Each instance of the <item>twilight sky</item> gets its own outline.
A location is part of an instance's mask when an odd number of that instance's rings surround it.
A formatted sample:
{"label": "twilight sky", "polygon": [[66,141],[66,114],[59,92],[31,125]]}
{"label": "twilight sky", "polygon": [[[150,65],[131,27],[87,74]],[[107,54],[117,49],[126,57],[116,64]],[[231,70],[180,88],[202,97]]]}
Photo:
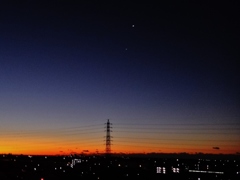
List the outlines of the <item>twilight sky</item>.
{"label": "twilight sky", "polygon": [[[111,4],[102,2],[83,3],[71,1],[66,2],[62,1],[26,1],[0,1],[0,153],[59,153],[80,152],[84,150],[104,152],[104,124],[109,118],[113,126],[113,152],[196,152],[231,153],[240,152],[240,99],[239,42],[240,22],[237,2],[227,4],[201,3],[197,4],[177,2],[173,3],[151,4],[131,3],[123,1]],[[218,151],[212,147],[221,147]]]}

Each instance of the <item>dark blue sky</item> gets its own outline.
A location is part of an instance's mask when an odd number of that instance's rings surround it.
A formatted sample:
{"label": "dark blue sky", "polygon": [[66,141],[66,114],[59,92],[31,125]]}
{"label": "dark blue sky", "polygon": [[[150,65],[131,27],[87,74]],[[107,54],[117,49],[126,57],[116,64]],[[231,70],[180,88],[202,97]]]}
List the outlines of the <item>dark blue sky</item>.
{"label": "dark blue sky", "polygon": [[19,128],[41,126],[71,126],[99,122],[104,122],[109,118],[117,123],[121,122],[178,123],[186,123],[211,122],[216,123],[239,122],[239,94],[240,90],[239,79],[239,29],[239,20],[238,3],[234,2],[226,4],[204,3],[173,3],[147,4],[123,2],[109,4],[102,2],[87,3],[55,1],[50,2],[40,1],[1,1],[0,9],[0,118],[4,127]]}

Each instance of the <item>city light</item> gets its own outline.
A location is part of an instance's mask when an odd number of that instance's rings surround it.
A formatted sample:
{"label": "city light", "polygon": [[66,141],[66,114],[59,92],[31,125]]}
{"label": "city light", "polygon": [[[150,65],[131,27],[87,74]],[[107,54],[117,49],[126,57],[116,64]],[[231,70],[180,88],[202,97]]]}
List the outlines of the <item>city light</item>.
{"label": "city light", "polygon": [[[225,167],[222,166],[222,162],[213,160],[207,161],[201,161],[201,167],[198,163],[199,160],[178,159],[178,164],[176,158],[175,160],[163,158],[165,163],[163,163],[163,159],[159,158],[148,158],[147,162],[146,159],[141,157],[135,158],[129,158],[126,154],[126,158],[116,156],[110,157],[107,160],[104,156],[100,156],[93,158],[90,156],[80,156],[75,155],[73,159],[69,157],[64,159],[60,156],[61,157],[49,157],[46,159],[43,157],[23,158],[20,162],[17,156],[1,156],[0,161],[4,162],[8,162],[12,164],[12,167],[16,167],[17,163],[21,162],[25,163],[20,167],[19,172],[25,172],[22,174],[17,174],[20,180],[22,178],[28,174],[31,175],[33,171],[36,175],[43,172],[44,170],[49,172],[50,174],[54,174],[60,177],[64,176],[68,177],[74,174],[79,176],[80,175],[83,179],[89,177],[95,179],[101,178],[102,173],[109,172],[109,168],[111,168],[110,172],[120,177],[125,178],[144,178],[147,173],[159,179],[164,179],[163,176],[168,179],[175,179],[172,177],[176,177],[183,175],[188,179],[195,177],[195,179],[203,178],[197,174],[203,174],[209,179],[214,176],[216,178],[220,179],[224,179],[223,177],[229,174],[237,179],[239,178],[240,170],[235,166],[240,164],[240,161],[233,162],[233,161],[225,162]],[[156,161],[163,166],[156,166]],[[43,177],[38,176],[37,179],[42,180]],[[44,180],[49,178],[45,175]],[[134,167],[135,167],[135,171],[132,171]],[[14,161],[15,158],[18,161]],[[85,161],[88,160],[88,163]]]}
{"label": "city light", "polygon": [[189,172],[193,172],[202,173],[211,173],[220,174],[224,174],[224,172],[210,171],[196,170],[189,170]]}

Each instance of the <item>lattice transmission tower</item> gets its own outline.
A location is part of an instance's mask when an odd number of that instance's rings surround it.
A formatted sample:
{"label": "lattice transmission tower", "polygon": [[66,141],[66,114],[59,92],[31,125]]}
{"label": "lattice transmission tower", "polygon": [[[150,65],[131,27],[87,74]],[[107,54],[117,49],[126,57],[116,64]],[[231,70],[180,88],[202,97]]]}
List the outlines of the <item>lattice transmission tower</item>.
{"label": "lattice transmission tower", "polygon": [[111,137],[110,132],[113,132],[111,130],[112,126],[111,128],[112,123],[109,122],[109,118],[106,124],[105,122],[106,126],[106,155],[110,155],[111,153],[111,143],[112,139],[111,141],[112,135]]}

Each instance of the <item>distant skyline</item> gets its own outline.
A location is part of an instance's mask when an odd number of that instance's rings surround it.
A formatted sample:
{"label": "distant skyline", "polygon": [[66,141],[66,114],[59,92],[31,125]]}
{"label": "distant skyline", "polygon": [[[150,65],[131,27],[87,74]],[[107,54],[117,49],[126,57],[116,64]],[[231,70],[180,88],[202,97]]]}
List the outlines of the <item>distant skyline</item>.
{"label": "distant skyline", "polygon": [[104,124],[109,118],[113,126],[113,152],[176,152],[233,153],[240,152],[240,110],[239,33],[239,2],[221,4],[209,3],[189,3],[185,2],[144,4],[129,2],[110,3],[98,2],[73,2],[53,1],[49,2],[41,1],[9,1],[0,3],[0,153],[54,154],[76,152],[81,152],[85,150],[103,152],[105,148],[104,143]]}

